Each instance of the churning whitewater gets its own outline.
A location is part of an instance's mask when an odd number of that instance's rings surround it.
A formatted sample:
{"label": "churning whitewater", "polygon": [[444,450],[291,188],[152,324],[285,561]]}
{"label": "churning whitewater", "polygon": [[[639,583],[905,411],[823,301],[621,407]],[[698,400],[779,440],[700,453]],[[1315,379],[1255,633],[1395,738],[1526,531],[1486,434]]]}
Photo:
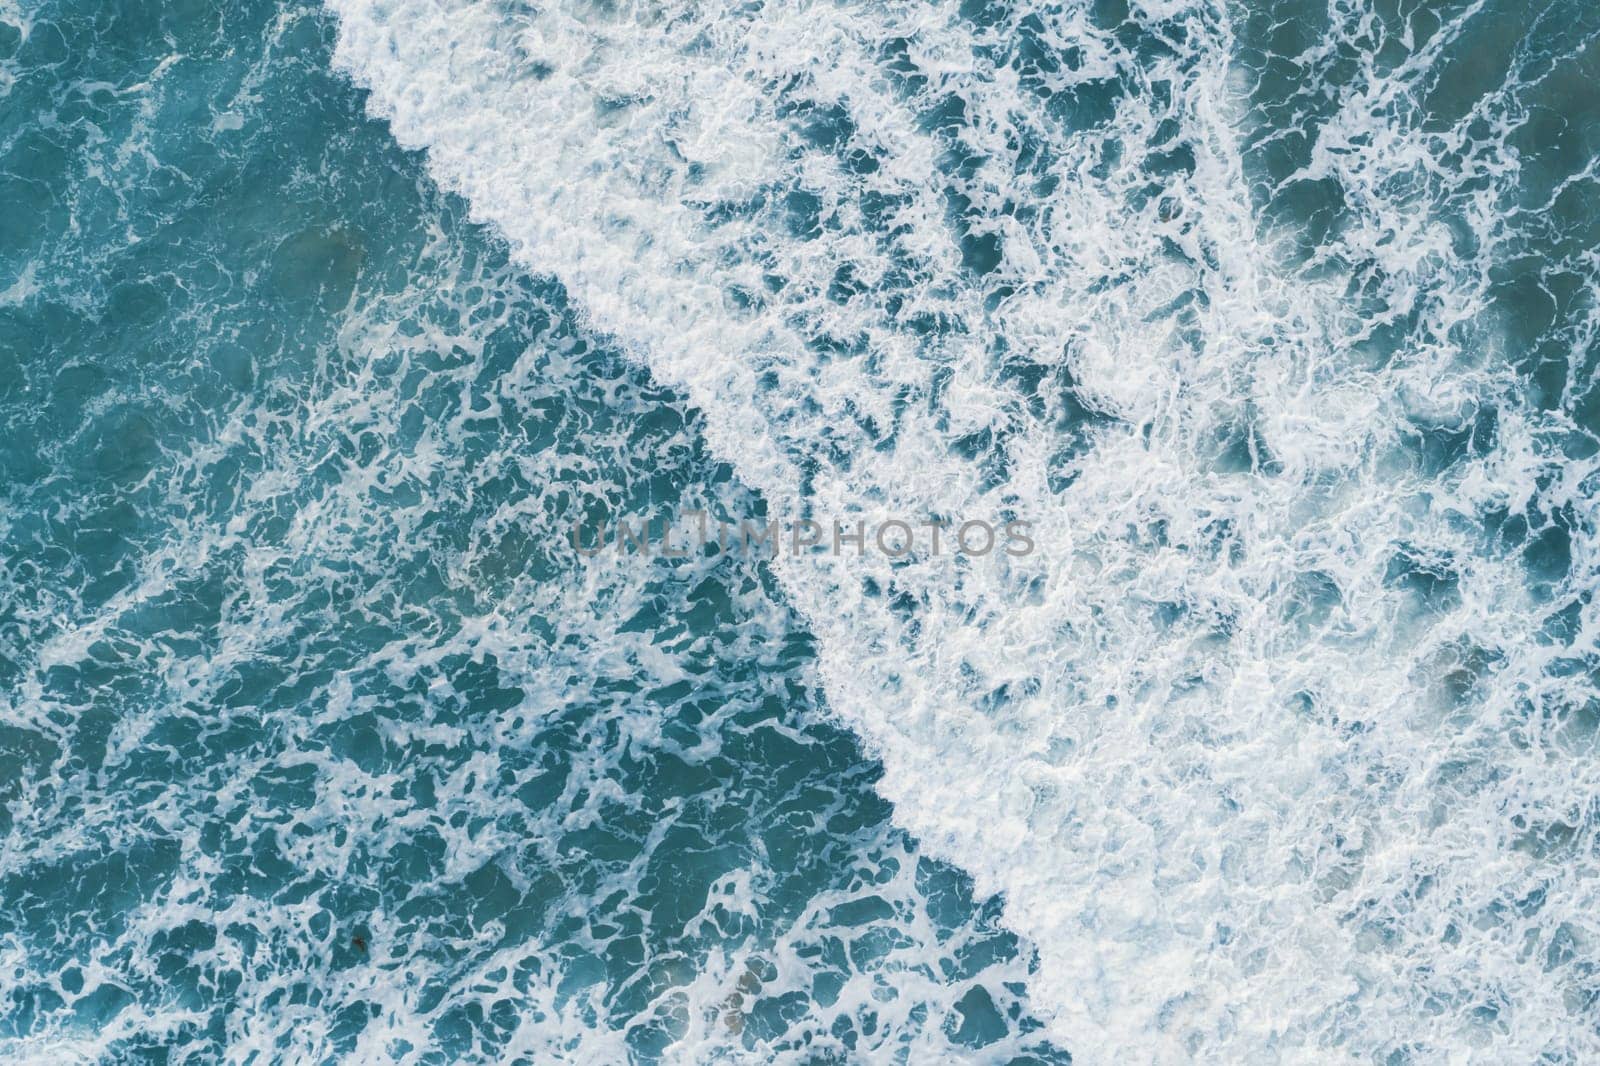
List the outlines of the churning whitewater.
{"label": "churning whitewater", "polygon": [[579,314],[702,411],[708,446],[764,499],[801,500],[816,515],[1003,515],[1033,522],[1040,551],[1023,560],[784,555],[773,566],[815,638],[829,706],[884,764],[878,788],[922,847],[965,868],[1038,953],[1030,996],[1076,1062],[1582,1062],[1600,1056],[1597,823],[1596,394],[1597,14],[1584,4],[1120,3],[643,4],[329,0],[339,22],[336,58],[404,148],[425,149],[429,173],[505,237],[517,262],[560,281]]}
{"label": "churning whitewater", "polygon": [[[1321,1064],[1582,1066],[1600,1061],[1600,606],[1600,7],[1585,0],[705,0],[0,1],[0,1062],[60,1063]],[[570,533],[695,515],[736,527],[914,529],[919,550],[587,551]],[[920,550],[928,530],[1026,530],[1028,551]]]}

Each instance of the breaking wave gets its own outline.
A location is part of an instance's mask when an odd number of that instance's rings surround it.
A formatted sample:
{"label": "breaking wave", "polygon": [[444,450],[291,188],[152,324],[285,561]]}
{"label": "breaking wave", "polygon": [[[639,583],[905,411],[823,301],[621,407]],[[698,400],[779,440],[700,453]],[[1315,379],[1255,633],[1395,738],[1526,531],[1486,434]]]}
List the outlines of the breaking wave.
{"label": "breaking wave", "polygon": [[1199,3],[573,3],[329,0],[340,24],[336,58],[405,148],[426,149],[429,172],[505,238],[517,263],[559,280],[580,314],[699,410],[708,447],[766,500],[802,500],[809,515],[1001,515],[1034,523],[1038,553],[970,559],[784,554],[773,566],[814,637],[830,708],[884,764],[879,789],[923,848],[961,865],[1039,952],[1032,998],[1079,1061],[1581,1061],[1598,1055],[1596,764],[1596,332],[1596,14],[1573,4]]}

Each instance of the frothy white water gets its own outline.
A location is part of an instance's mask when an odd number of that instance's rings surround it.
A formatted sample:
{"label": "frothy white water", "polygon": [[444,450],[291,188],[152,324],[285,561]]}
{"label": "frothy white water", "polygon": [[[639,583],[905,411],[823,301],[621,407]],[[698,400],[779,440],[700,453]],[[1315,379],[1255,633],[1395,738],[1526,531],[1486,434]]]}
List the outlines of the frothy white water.
{"label": "frothy white water", "polygon": [[[1485,534],[1484,515],[1527,515],[1585,499],[1592,459],[1553,476],[1539,414],[1521,403],[1485,313],[1483,270],[1499,239],[1487,209],[1453,217],[1477,241],[1465,252],[1429,193],[1431,152],[1396,105],[1427,63],[1367,73],[1367,88],[1327,126],[1329,150],[1295,180],[1336,180],[1347,190],[1345,226],[1307,263],[1291,266],[1293,236],[1260,223],[1240,145],[1254,123],[1228,17],[1214,8],[1140,4],[1120,36],[1080,5],[974,26],[954,3],[851,6],[517,4],[419,0],[329,0],[340,21],[339,58],[405,146],[428,149],[431,172],[503,233],[527,268],[557,275],[589,315],[704,411],[709,444],[770,501],[806,500],[816,513],[1030,519],[1041,550],[1027,559],[782,559],[783,585],[816,632],[831,703],[884,762],[883,792],[927,849],[963,864],[1040,952],[1033,996],[1081,1061],[1569,1061],[1600,1054],[1592,994],[1600,893],[1593,847],[1592,670],[1556,668],[1594,653],[1600,618],[1577,596],[1572,634],[1553,644],[1521,562]],[[1495,447],[1440,467],[1416,442],[1421,435],[1469,436],[1493,405]],[[1594,574],[1588,527],[1574,536],[1569,592]],[[1417,172],[1408,199],[1391,178]]]}

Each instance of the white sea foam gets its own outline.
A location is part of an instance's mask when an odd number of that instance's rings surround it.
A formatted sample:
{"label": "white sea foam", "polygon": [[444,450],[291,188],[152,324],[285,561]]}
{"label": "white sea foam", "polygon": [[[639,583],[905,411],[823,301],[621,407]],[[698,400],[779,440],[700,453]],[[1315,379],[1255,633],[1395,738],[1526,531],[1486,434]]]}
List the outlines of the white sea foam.
{"label": "white sea foam", "polygon": [[[1583,716],[1595,701],[1593,673],[1552,664],[1594,653],[1600,621],[1585,600],[1565,650],[1536,631],[1546,612],[1518,560],[1484,533],[1484,517],[1588,500],[1593,460],[1554,467],[1544,417],[1524,403],[1484,308],[1484,261],[1502,237],[1487,205],[1448,216],[1451,184],[1485,155],[1462,124],[1444,135],[1467,159],[1444,165],[1415,122],[1412,88],[1463,22],[1448,24],[1407,68],[1369,70],[1331,120],[1304,180],[1333,179],[1346,193],[1343,228],[1307,261],[1257,216],[1243,144],[1258,132],[1228,17],[1210,6],[1135,4],[1132,44],[1074,5],[976,27],[952,3],[800,6],[329,0],[341,23],[337,56],[405,147],[427,149],[432,173],[505,236],[526,268],[558,277],[587,314],[705,412],[708,443],[769,500],[810,499],[817,513],[1014,514],[1035,523],[1038,556],[889,566],[882,558],[780,560],[783,586],[816,632],[831,705],[884,761],[883,792],[925,847],[964,865],[1040,952],[1032,993],[1080,1062],[1575,1061],[1600,1054],[1591,987],[1600,904],[1590,805],[1600,782]],[[1434,470],[1414,441],[1425,430],[1461,433],[1489,406],[1499,409],[1494,450]],[[1594,573],[1593,543],[1579,530],[1571,589]],[[998,236],[996,268],[975,272],[972,236]],[[1376,32],[1362,11],[1334,11],[1345,40]],[[1002,64],[1024,41],[1067,62]],[[1396,323],[1400,341],[1376,352],[1372,331]],[[1157,169],[1176,144],[1193,166]],[[1451,224],[1478,240],[1463,253]]]}

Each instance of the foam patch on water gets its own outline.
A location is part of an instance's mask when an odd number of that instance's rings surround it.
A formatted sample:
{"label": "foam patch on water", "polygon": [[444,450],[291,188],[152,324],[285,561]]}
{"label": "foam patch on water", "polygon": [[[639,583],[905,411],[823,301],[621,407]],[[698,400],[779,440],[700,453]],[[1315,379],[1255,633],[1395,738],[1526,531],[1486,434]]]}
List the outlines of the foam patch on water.
{"label": "foam patch on water", "polygon": [[[1592,433],[1558,403],[1536,403],[1494,299],[1496,258],[1539,247],[1531,223],[1509,212],[1524,176],[1510,137],[1528,116],[1518,94],[1593,43],[1588,29],[1478,90],[1458,115],[1433,98],[1482,21],[1481,5],[1394,25],[1359,5],[1331,5],[1321,44],[1292,41],[1292,13],[1242,21],[1211,5],[1053,6],[475,3],[452,0],[330,0],[340,22],[338,57],[404,146],[426,150],[433,175],[503,233],[526,268],[558,277],[587,316],[704,411],[706,440],[775,507],[822,516],[1019,517],[1033,522],[1040,550],[1028,558],[782,559],[783,588],[817,634],[830,704],[884,762],[881,790],[924,846],[963,865],[1040,952],[1033,990],[1080,1061],[1576,1061],[1599,1054],[1592,743],[1596,701]],[[1537,538],[1554,529],[1559,561],[1530,562]],[[1550,331],[1588,329],[1585,309]]]}

